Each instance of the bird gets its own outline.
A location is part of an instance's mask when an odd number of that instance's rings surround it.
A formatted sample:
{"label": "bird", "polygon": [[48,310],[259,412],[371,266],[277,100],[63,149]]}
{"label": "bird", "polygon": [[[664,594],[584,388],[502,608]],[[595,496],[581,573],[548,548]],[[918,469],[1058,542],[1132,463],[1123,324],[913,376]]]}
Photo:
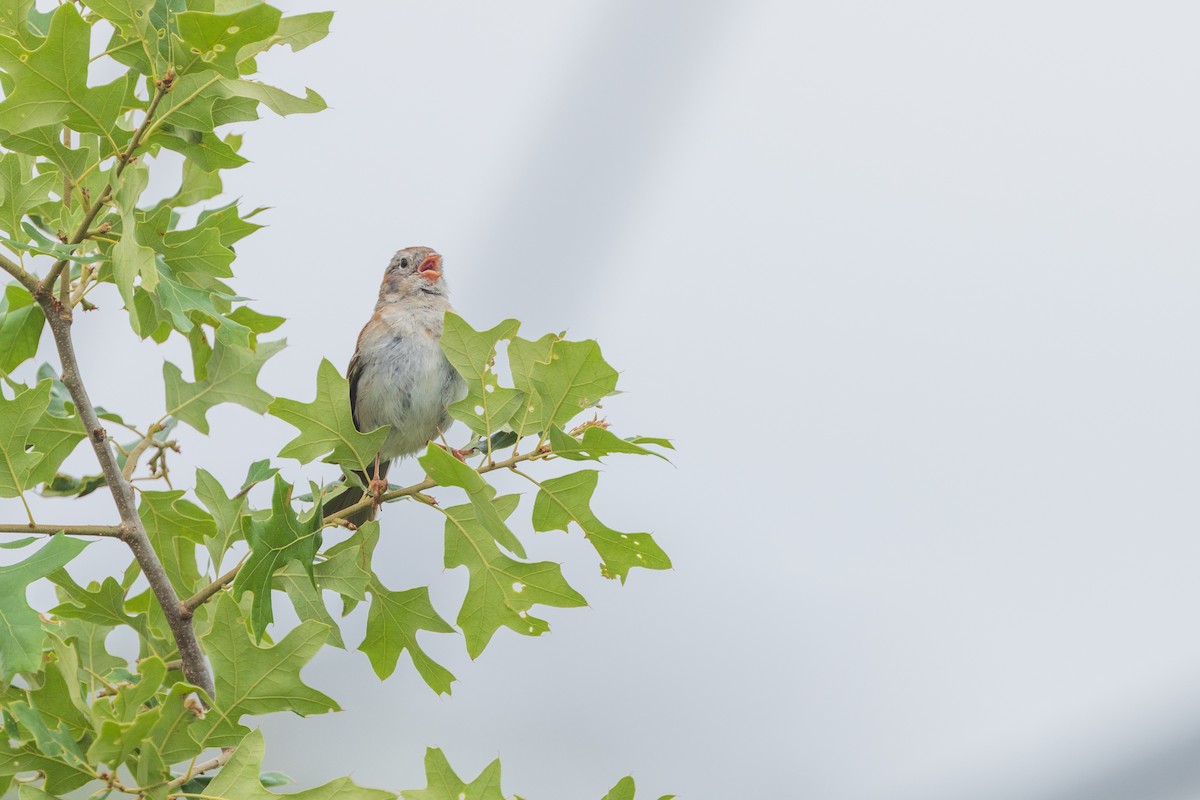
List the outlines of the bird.
{"label": "bird", "polygon": [[[355,470],[358,479],[376,499],[386,490],[388,469],[393,460],[415,453],[446,432],[453,421],[447,406],[467,395],[466,382],[444,355],[440,345],[445,313],[452,310],[443,270],[442,256],[429,247],[407,247],[396,252],[385,270],[373,314],[358,336],[356,348],[347,368],[350,404],[354,426],[361,432],[368,432],[389,424],[390,430],[375,458],[371,475]],[[366,493],[353,487],[332,498],[324,508],[328,516],[359,502]],[[376,517],[377,503],[350,513],[344,519],[356,527]]]}

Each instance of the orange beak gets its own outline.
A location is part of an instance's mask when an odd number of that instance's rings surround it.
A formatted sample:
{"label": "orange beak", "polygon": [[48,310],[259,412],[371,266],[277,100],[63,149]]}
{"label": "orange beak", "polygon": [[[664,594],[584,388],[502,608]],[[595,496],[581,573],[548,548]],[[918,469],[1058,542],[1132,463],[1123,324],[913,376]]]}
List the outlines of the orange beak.
{"label": "orange beak", "polygon": [[423,261],[417,272],[424,278],[432,282],[438,280],[441,276],[441,264],[442,258],[439,254],[433,253]]}

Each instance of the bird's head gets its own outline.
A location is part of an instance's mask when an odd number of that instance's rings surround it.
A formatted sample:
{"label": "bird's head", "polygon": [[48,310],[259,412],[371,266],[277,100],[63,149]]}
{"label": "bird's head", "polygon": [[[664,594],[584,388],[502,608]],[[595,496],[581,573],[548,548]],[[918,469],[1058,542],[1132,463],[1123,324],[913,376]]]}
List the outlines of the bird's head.
{"label": "bird's head", "polygon": [[380,290],[380,300],[399,300],[407,297],[438,296],[446,296],[448,288],[442,276],[442,256],[429,247],[409,247],[396,252],[386,269]]}

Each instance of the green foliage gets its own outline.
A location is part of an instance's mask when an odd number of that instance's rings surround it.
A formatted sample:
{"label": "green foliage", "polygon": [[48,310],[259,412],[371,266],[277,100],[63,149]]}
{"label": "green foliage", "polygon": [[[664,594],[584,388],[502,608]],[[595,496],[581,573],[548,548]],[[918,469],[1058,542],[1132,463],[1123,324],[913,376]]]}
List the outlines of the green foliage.
{"label": "green foliage", "polygon": [[[401,797],[405,800],[505,800],[501,788],[501,766],[498,759],[493,761],[470,783],[465,783],[454,771],[442,751],[437,748],[427,748],[425,762],[427,785],[425,789],[401,791]],[[634,800],[635,785],[632,777],[624,777],[601,800]],[[664,795],[657,800],[672,800],[676,795]],[[515,800],[522,800],[514,795]]]}
{"label": "green foliage", "polygon": [[359,432],[353,422],[349,399],[349,384],[326,358],[318,366],[316,399],[311,403],[306,404],[284,398],[273,400],[269,412],[299,429],[300,434],[280,451],[280,457],[296,458],[305,464],[325,456],[325,460],[352,469],[366,470],[371,464],[387,436],[389,430],[386,426],[366,434]]}
{"label": "green foliage", "polygon": [[[457,678],[434,656],[458,645],[476,659],[502,629],[535,637],[586,601],[557,563],[529,560],[525,546],[533,532],[578,529],[596,550],[601,575],[626,581],[634,568],[667,569],[671,561],[650,535],[609,529],[596,515],[599,472],[570,468],[616,455],[661,455],[667,440],[615,434],[601,418],[576,419],[616,392],[618,374],[594,343],[552,334],[525,340],[514,318],[479,331],[453,313],[444,322],[443,351],[467,382],[467,396],[449,409],[466,429],[456,452],[432,444],[418,459],[429,480],[385,492],[381,519],[356,529],[324,511],[324,499],[341,490],[318,462],[368,472],[388,430],[359,432],[353,423],[347,382],[327,359],[317,365],[311,402],[273,396],[258,380],[263,365],[286,345],[272,335],[285,321],[242,298],[233,286],[236,244],[260,228],[255,211],[222,200],[226,171],[249,163],[239,152],[246,128],[267,110],[280,115],[319,112],[326,102],[310,88],[297,96],[258,80],[258,56],[275,47],[299,52],[328,34],[331,12],[286,15],[263,0],[82,0],[39,12],[32,0],[0,1],[0,260],[11,279],[0,296],[0,497],[23,514],[0,523],[0,597],[0,787],[30,800],[83,790],[81,796],[269,798],[286,778],[263,770],[264,743],[251,718],[286,710],[303,716],[339,710],[335,700],[302,681],[301,670],[327,645],[362,653],[380,679],[417,680],[447,696]],[[62,381],[48,365],[32,369],[44,339],[64,336],[97,296],[108,314],[122,305],[137,339],[186,343],[187,364],[164,362],[162,390],[135,388],[162,401],[159,419],[131,420],[88,403],[66,358]],[[171,467],[182,442],[210,431],[208,411],[225,402],[282,421],[297,432],[277,455],[304,471],[303,497],[270,459],[254,462],[236,490],[201,468],[191,476]],[[444,567],[468,572],[463,597],[435,604],[427,579],[393,589],[374,570],[377,545],[406,514],[440,514],[444,522]],[[25,497],[75,498],[106,489],[110,482],[136,497],[119,524],[60,528],[35,519]],[[428,788],[402,793],[418,800],[502,799],[498,761],[468,784],[457,778],[439,749],[427,753]],[[81,584],[71,566],[93,534],[138,551],[123,574]],[[397,795],[340,781],[283,796],[306,800],[383,800]],[[71,476],[59,469],[86,438],[98,447],[102,465]],[[518,494],[497,495],[493,472],[507,472],[529,482],[536,494],[522,507]],[[167,151],[183,156],[177,185],[151,180]],[[212,672],[212,688],[185,644],[179,629],[194,631]],[[26,593],[39,580],[58,600],[33,609]],[[356,642],[340,620],[360,607],[366,633]],[[275,622],[280,593],[300,620],[289,629]],[[633,797],[631,778],[610,791],[609,800]],[[216,765],[204,761],[223,748],[233,748]]]}
{"label": "green foliage", "polygon": [[0,567],[0,680],[6,683],[19,673],[36,672],[41,662],[43,646],[46,636],[37,613],[27,604],[26,591],[29,584],[62,568],[86,547],[85,542],[57,535],[25,560],[12,566]]}

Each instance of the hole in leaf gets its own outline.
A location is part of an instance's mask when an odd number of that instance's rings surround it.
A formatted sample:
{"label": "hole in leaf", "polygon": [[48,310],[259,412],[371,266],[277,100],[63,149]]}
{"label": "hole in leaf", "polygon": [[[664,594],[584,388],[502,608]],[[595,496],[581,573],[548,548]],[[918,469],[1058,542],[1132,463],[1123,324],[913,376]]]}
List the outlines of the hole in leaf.
{"label": "hole in leaf", "polygon": [[512,585],[513,590],[518,593],[522,592],[525,587],[524,583],[518,582],[514,582]]}

